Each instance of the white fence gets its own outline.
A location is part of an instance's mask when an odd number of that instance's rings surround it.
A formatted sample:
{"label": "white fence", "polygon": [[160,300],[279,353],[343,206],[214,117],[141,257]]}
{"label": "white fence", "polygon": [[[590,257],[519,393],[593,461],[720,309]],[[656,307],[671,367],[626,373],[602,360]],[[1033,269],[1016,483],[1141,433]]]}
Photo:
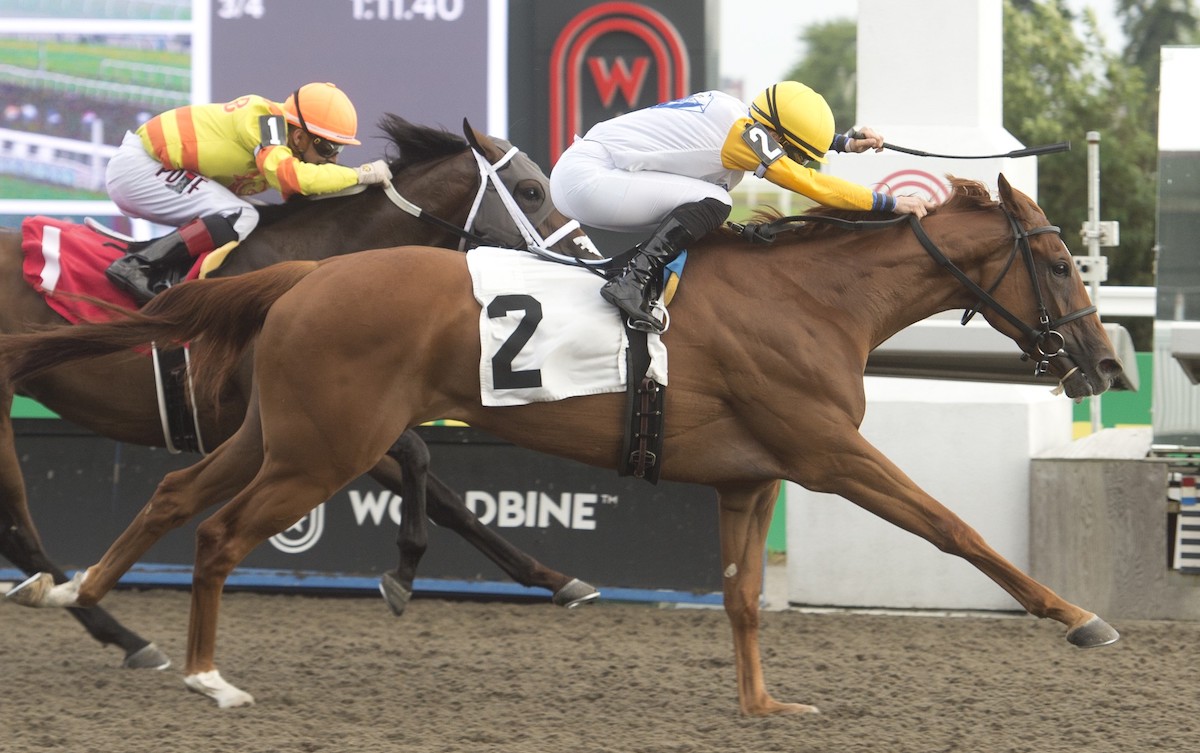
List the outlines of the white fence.
{"label": "white fence", "polygon": [[81,141],[7,129],[0,129],[0,173],[53,184],[94,191],[103,191],[105,187],[105,171],[108,161],[118,148],[102,143],[103,124],[97,121],[93,125],[93,141]]}
{"label": "white fence", "polygon": [[[154,86],[100,80],[21,67],[9,64],[0,64],[0,82],[26,88],[77,95],[104,101],[132,103],[142,105],[148,108],[168,109],[188,104],[190,100],[190,89],[172,90]],[[186,69],[176,69],[182,71],[169,77],[161,70],[155,75],[160,79],[190,85],[190,71]],[[123,71],[122,75],[127,76],[131,71]]]}

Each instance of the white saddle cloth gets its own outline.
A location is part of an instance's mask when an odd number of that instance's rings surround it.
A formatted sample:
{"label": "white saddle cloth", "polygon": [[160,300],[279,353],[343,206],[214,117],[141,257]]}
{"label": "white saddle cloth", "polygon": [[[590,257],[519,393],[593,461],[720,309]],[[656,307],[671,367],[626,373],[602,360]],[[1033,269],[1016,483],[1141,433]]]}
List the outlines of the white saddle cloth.
{"label": "white saddle cloth", "polygon": [[[542,260],[527,252],[493,248],[477,248],[467,253],[474,294],[482,309],[480,317],[480,395],[484,406],[510,406],[558,400],[579,396],[624,391],[626,387],[626,349],[629,343],[617,309],[605,302],[598,293],[604,279],[584,269]],[[667,382],[667,352],[658,334],[648,335],[651,364],[648,375],[664,386]]]}

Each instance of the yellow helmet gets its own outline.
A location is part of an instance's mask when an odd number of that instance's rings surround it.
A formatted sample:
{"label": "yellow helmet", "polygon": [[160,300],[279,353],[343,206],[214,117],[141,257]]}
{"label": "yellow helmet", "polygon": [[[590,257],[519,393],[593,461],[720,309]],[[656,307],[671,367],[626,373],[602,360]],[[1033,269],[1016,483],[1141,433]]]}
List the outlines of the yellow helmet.
{"label": "yellow helmet", "polygon": [[754,99],[750,108],[751,118],[777,133],[783,141],[800,149],[810,158],[822,163],[826,163],[825,153],[833,140],[835,129],[833,115],[825,99],[806,85],[793,81],[784,81],[769,87]]}
{"label": "yellow helmet", "polygon": [[286,121],[326,140],[341,144],[358,145],[362,143],[355,138],[357,130],[357,116],[355,108],[345,93],[331,83],[310,83],[301,87],[288,97],[283,106]]}

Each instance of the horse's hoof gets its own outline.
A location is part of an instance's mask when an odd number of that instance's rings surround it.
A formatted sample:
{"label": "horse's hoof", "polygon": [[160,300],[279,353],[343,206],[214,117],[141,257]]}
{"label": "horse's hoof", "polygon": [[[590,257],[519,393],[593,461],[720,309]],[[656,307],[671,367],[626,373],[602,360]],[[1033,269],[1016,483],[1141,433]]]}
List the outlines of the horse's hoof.
{"label": "horse's hoof", "polygon": [[49,594],[54,585],[53,577],[49,573],[41,572],[30,577],[10,590],[5,596],[5,601],[28,607],[40,607],[49,606],[48,601]]}
{"label": "horse's hoof", "polygon": [[1119,633],[1107,623],[1098,616],[1094,616],[1083,624],[1068,631],[1066,636],[1068,641],[1077,647],[1088,648],[1104,646],[1117,642],[1120,637]]}
{"label": "horse's hoof", "polygon": [[554,594],[552,600],[555,605],[572,608],[591,602],[599,598],[602,593],[589,584],[578,579],[573,579]]}
{"label": "horse's hoof", "polygon": [[380,592],[393,614],[397,617],[401,616],[412,597],[413,593],[410,589],[405,588],[391,572],[383,574],[379,587]]}
{"label": "horse's hoof", "polygon": [[122,667],[132,669],[148,669],[163,670],[169,667],[171,663],[169,658],[153,643],[149,643],[142,648],[127,655],[123,662]]}
{"label": "horse's hoof", "polygon": [[184,677],[185,685],[191,690],[215,700],[220,708],[229,708],[254,705],[254,697],[226,682],[220,675],[218,669],[207,672],[194,674]]}
{"label": "horse's hoof", "polygon": [[764,717],[771,716],[805,714],[820,714],[819,710],[816,706],[796,703],[784,703],[773,701],[760,707],[749,709],[744,709],[743,713],[748,716]]}

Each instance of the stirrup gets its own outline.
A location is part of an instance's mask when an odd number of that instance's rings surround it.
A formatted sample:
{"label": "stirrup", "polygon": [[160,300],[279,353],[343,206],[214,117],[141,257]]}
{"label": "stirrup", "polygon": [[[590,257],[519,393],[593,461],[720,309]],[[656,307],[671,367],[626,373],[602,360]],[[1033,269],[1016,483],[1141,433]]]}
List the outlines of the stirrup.
{"label": "stirrup", "polygon": [[668,309],[662,304],[660,300],[655,300],[649,303],[649,310],[648,314],[653,318],[656,310],[661,311],[660,328],[639,320],[636,321],[631,318],[626,318],[626,326],[634,330],[646,332],[650,334],[663,334],[670,328],[670,315]]}

